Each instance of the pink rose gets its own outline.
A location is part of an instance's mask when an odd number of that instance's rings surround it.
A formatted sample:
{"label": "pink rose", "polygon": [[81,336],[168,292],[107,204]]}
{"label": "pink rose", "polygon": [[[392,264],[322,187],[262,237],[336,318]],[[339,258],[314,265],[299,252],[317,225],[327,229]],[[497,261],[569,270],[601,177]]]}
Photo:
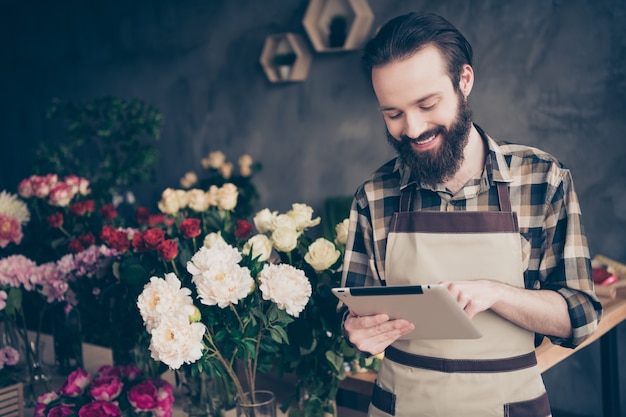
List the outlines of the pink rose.
{"label": "pink rose", "polygon": [[103,376],[95,378],[92,382],[90,389],[90,393],[93,398],[97,400],[111,401],[119,396],[124,386],[123,382],[117,376],[111,375],[109,376]]}
{"label": "pink rose", "polygon": [[35,407],[33,417],[46,417],[45,414],[46,404],[38,403],[37,403]]}
{"label": "pink rose", "polygon": [[31,178],[25,178],[19,183],[18,188],[18,194],[23,197],[26,198],[30,198],[34,196],[35,192]]}
{"label": "pink rose", "polygon": [[50,190],[49,199],[49,204],[55,206],[60,207],[64,207],[68,206],[71,200],[74,196],[71,186],[61,182],[56,185],[55,187]]}
{"label": "pink rose", "polygon": [[84,391],[86,387],[90,384],[91,380],[91,376],[84,370],[80,368],[70,373],[66,382],[60,389],[59,391],[63,396],[70,397],[76,397],[81,395]]}
{"label": "pink rose", "polygon": [[73,409],[73,405],[63,404],[59,405],[51,408],[48,413],[46,417],[64,417],[74,415],[75,413]]}
{"label": "pink rose", "polygon": [[131,364],[127,365],[123,368],[123,374],[129,381],[133,381],[140,377],[142,374],[142,370],[136,366]]}
{"label": "pink rose", "polygon": [[156,408],[152,410],[155,417],[172,417],[172,408],[174,401],[173,389],[170,383],[164,380],[158,380],[157,383],[158,389],[157,393],[158,403]]}
{"label": "pink rose", "polygon": [[45,198],[49,196],[51,186],[50,185],[51,182],[48,181],[46,177],[38,176],[30,176],[30,180],[34,193],[37,198]]}
{"label": "pink rose", "polygon": [[122,412],[117,403],[113,402],[103,401],[97,400],[85,405],[81,407],[78,413],[78,417],[122,417]]}
{"label": "pink rose", "polygon": [[107,365],[103,365],[97,370],[97,374],[100,376],[116,376],[121,377],[121,367],[119,366]]}
{"label": "pink rose", "polygon": [[128,393],[128,399],[131,405],[138,411],[150,411],[158,406],[158,393],[157,388],[151,380],[147,380],[132,387]]}

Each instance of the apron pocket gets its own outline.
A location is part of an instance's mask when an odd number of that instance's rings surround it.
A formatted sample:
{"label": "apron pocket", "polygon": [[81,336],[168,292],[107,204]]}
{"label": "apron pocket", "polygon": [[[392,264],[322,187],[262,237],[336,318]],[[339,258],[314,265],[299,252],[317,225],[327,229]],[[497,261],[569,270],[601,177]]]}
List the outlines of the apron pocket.
{"label": "apron pocket", "polygon": [[372,405],[384,412],[392,416],[396,415],[395,414],[395,409],[396,395],[393,393],[385,390],[378,385],[378,383],[375,383],[373,389],[371,401]]}
{"label": "apron pocket", "polygon": [[504,417],[547,417],[551,415],[549,400],[546,391],[541,395],[535,399],[505,404],[504,407]]}

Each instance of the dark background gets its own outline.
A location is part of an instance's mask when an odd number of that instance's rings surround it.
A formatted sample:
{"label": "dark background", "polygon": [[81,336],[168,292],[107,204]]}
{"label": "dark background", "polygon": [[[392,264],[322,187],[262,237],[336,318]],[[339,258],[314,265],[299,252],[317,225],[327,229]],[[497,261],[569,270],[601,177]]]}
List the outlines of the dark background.
{"label": "dark background", "polygon": [[[360,52],[314,54],[307,80],[297,83],[271,84],[258,63],[266,36],[289,31],[306,37],[302,22],[308,0],[230,0],[178,1],[156,0],[57,1],[0,0],[0,188],[15,192],[18,182],[32,173],[33,151],[41,141],[55,141],[59,134],[44,116],[53,98],[83,102],[110,95],[140,99],[160,110],[164,116],[157,181],[134,190],[142,204],[156,204],[164,187],[178,187],[178,179],[188,170],[200,171],[200,159],[210,151],[222,150],[233,163],[245,152],[265,166],[254,180],[261,197],[261,208],[285,211],[295,202],[309,203],[318,213],[326,197],[350,195],[365,176],[392,156],[383,134],[384,128],[369,82],[359,66]],[[369,0],[375,18],[372,31],[393,16],[411,11],[437,11],[460,28],[474,46],[476,83],[469,99],[477,121],[493,138],[535,145],[552,153],[572,169],[592,252],[626,262],[626,173],[624,135],[626,121],[626,3],[620,0],[485,0]],[[588,416],[600,416],[599,347],[596,343],[544,374],[554,407]],[[624,324],[617,328],[620,344],[626,343]],[[623,390],[626,358],[622,357],[620,371]],[[622,410],[626,410],[626,396],[622,396]]]}

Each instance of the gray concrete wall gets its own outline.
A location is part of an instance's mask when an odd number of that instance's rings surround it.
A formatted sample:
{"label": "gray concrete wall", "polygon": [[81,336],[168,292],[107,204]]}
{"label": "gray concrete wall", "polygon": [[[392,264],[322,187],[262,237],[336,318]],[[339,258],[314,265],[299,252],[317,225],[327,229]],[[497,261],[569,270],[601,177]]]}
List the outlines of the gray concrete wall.
{"label": "gray concrete wall", "polygon": [[[262,207],[284,211],[294,202],[306,202],[318,210],[326,197],[351,194],[362,178],[393,155],[383,136],[383,124],[367,79],[359,68],[359,52],[315,55],[307,81],[285,85],[269,84],[258,62],[265,36],[282,32],[304,33],[301,22],[308,0],[239,0],[169,1],[165,0],[49,1],[0,0],[0,189],[14,190],[20,178],[30,175],[31,152],[39,141],[53,140],[56,134],[45,119],[45,110],[52,98],[86,101],[107,95],[141,99],[160,109],[165,116],[157,183],[139,189],[140,200],[155,202],[164,187],[175,186],[188,169],[200,170],[200,158],[212,150],[223,150],[231,160],[246,152],[265,165],[255,182],[262,197]],[[537,146],[553,153],[572,169],[593,254],[600,253],[626,262],[626,149],[623,136],[626,129],[626,4],[620,0],[369,0],[375,15],[374,28],[397,14],[415,10],[433,11],[444,15],[464,32],[474,46],[476,83],[470,100],[477,122],[493,137]],[[601,416],[597,346],[590,347],[545,375],[554,406],[592,416]],[[620,344],[626,343],[624,324],[619,329]],[[626,389],[622,357],[622,386]]]}

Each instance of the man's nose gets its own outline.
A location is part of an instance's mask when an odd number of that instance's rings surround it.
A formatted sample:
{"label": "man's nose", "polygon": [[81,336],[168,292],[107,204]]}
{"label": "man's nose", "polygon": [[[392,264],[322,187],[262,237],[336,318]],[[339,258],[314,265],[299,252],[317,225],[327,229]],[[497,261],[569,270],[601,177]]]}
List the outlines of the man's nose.
{"label": "man's nose", "polygon": [[418,137],[427,130],[427,123],[421,115],[412,112],[406,114],[405,119],[405,123],[403,131],[404,135],[414,139]]}

